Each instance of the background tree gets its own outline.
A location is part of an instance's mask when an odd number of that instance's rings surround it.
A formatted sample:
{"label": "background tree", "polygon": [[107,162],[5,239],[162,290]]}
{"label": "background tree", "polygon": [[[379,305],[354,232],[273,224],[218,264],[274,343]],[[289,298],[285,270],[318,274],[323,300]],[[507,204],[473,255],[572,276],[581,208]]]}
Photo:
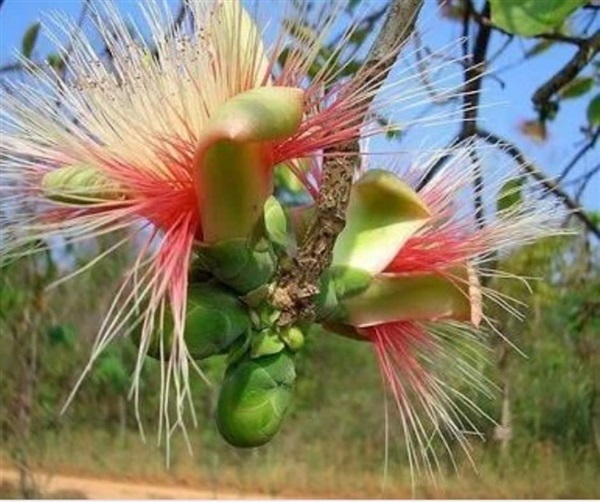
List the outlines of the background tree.
{"label": "background tree", "polygon": [[[593,1],[450,0],[426,3],[415,35],[408,43],[407,60],[413,64],[421,84],[432,97],[417,113],[461,118],[443,128],[448,147],[467,141],[476,144],[471,161],[481,167],[473,191],[473,202],[481,226],[493,220],[497,208],[519,203],[524,179],[533,178],[545,191],[547,198],[555,198],[571,212],[567,222],[579,231],[578,237],[545,242],[511,256],[499,256],[497,260],[513,273],[544,278],[534,282],[527,323],[501,318],[505,331],[515,335],[509,340],[533,357],[525,362],[504,341],[496,345],[496,358],[487,370],[501,381],[503,401],[496,406],[480,397],[482,407],[499,420],[500,427],[481,426],[489,436],[498,438],[508,459],[547,443],[565,455],[584,456],[592,450],[599,453],[598,406],[598,323],[600,304],[600,279],[598,275],[598,184],[597,145],[600,134],[600,66],[596,58],[600,47],[600,5]],[[2,437],[21,473],[23,496],[37,494],[31,466],[43,458],[38,448],[48,431],[67,434],[75,428],[135,429],[136,421],[122,410],[128,387],[128,365],[135,356],[126,340],[99,362],[87,387],[66,417],[57,414],[86,357],[101,303],[108,301],[107,277],[119,273],[119,262],[80,275],[78,285],[45,291],[43,287],[60,273],[74,269],[87,249],[56,244],[54,252],[36,260],[27,259],[2,270],[1,347]],[[384,437],[366,437],[364,423],[378,421],[371,411],[381,405],[381,396],[372,396],[373,379],[356,369],[373,363],[346,341],[309,341],[309,356],[299,369],[312,377],[305,378],[291,423],[293,445],[307,444],[316,439],[340,447],[339,463],[356,462],[357,452],[347,445],[351,439],[365,449],[363,469],[376,463],[384,446]],[[320,70],[319,64],[337,65],[342,76],[353,77],[367,61],[368,49],[392,5],[403,2],[348,0],[339,30],[322,46],[320,61],[307,75],[308,79]],[[38,21],[31,21],[16,47],[23,59],[2,53],[0,72],[3,92],[9,92],[8,79],[25,79],[24,58],[43,71],[66,72],[70,52],[54,53],[43,39]],[[518,124],[499,123],[482,101],[491,94],[500,102],[518,71],[538,81],[534,92],[507,106],[526,108],[526,117]],[[450,62],[462,80],[460,91],[450,95],[438,86],[439,38],[431,37],[433,31],[443,32],[461,52]],[[481,194],[503,164],[489,154],[494,151],[517,165],[523,177],[514,179],[501,190],[499,200],[485,200]],[[387,149],[414,148],[414,131],[404,129],[391,117],[381,116],[378,123],[389,132]],[[207,431],[201,440],[216,464],[234,464],[253,458],[244,454],[234,457]],[[320,1],[309,2],[302,20],[289,21],[289,33],[299,32],[298,43],[315,28],[311,21],[319,15]],[[294,201],[302,197],[296,180],[281,168],[278,194]],[[78,2],[77,30],[94,30],[92,0]],[[211,414],[210,393],[199,384],[197,405],[200,424],[208,422]],[[353,414],[317,411],[320,402],[338,399],[350,404]],[[351,379],[360,383],[352,394],[338,385],[320,385],[316,366],[333,382]],[[171,2],[174,14],[171,30],[190,22],[185,3]],[[348,51],[331,60],[348,24],[357,22]],[[556,142],[567,151],[559,165],[533,162],[534,155],[548,160]],[[504,293],[522,299],[522,285],[503,282]],[[3,26],[13,0],[0,0]],[[443,150],[429,177],[447,162]],[[545,76],[533,71],[540,59],[545,61]],[[149,370],[143,380],[153,386],[153,372]],[[576,105],[582,111],[575,122],[571,108]],[[220,372],[218,362],[206,370]],[[107,49],[102,52],[109,62],[112,56]]]}

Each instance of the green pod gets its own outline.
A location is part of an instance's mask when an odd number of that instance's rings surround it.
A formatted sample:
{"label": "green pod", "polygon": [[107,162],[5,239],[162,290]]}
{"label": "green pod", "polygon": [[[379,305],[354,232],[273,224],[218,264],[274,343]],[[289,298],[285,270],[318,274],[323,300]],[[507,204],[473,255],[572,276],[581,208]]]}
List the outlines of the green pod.
{"label": "green pod", "polygon": [[[187,309],[184,333],[184,338],[189,352],[192,358],[199,360],[215,355],[226,353],[232,344],[244,333],[248,331],[250,324],[249,316],[246,307],[226,288],[214,283],[191,284],[188,290]],[[163,359],[169,358],[171,352],[173,331],[173,322],[171,316],[167,315],[164,320],[163,335]],[[156,331],[150,341],[147,354],[152,357],[159,359],[161,355],[161,348],[160,335]],[[139,346],[140,340],[140,329],[133,333],[134,342]]]}
{"label": "green pod", "polygon": [[209,271],[222,282],[234,289],[241,294],[245,294],[261,286],[270,280],[274,273],[277,265],[277,258],[270,242],[266,239],[260,239],[252,245],[248,239],[232,239],[201,248],[199,255],[199,260],[204,268]]}
{"label": "green pod", "polygon": [[294,382],[296,375],[292,356],[288,351],[284,350],[276,354],[254,359],[246,357],[228,369],[220,392],[216,418],[218,429],[225,440],[233,446],[246,448],[261,446],[270,441],[279,430],[290,404]]}

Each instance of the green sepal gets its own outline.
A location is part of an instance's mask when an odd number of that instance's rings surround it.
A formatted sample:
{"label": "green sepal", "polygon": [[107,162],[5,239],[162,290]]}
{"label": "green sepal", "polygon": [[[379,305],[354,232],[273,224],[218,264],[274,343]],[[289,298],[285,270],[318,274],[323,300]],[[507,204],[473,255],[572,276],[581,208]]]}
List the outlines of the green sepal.
{"label": "green sepal", "polygon": [[370,273],[364,270],[350,267],[340,266],[334,266],[328,268],[322,276],[320,284],[320,292],[316,299],[317,309],[317,319],[321,320],[336,317],[337,311],[340,307],[340,301],[362,292],[369,286],[373,278]]}
{"label": "green sepal", "polygon": [[266,234],[276,250],[279,254],[295,255],[296,243],[288,220],[288,216],[280,203],[275,197],[271,196],[266,201],[264,209],[264,223]]}
{"label": "green sepal", "polygon": [[238,447],[255,447],[263,445],[270,441],[278,431],[288,410],[291,401],[293,386],[296,376],[292,355],[285,350],[276,354],[254,359],[246,357],[228,368],[221,388],[217,407],[216,420],[219,431],[224,439],[232,445]]}
{"label": "green sepal", "polygon": [[282,352],[286,346],[282,339],[279,336],[276,331],[269,329],[264,329],[252,336],[251,343],[250,357],[253,359]]}
{"label": "green sepal", "polygon": [[383,271],[400,250],[406,241],[430,219],[430,211],[417,193],[393,173],[381,170],[369,170],[352,187],[347,213],[346,226],[338,237],[334,246],[332,264],[336,266],[345,266],[363,269],[373,274]]}
{"label": "green sepal", "polygon": [[[184,339],[191,357],[196,360],[204,359],[216,355],[227,353],[234,342],[251,327],[248,311],[230,290],[215,283],[191,284],[188,289],[186,317],[184,331]],[[156,330],[149,343],[147,355],[159,359],[161,355],[161,337],[163,359],[169,358],[171,353],[173,332],[173,323],[171,315],[167,314],[164,319],[162,331]],[[141,331],[138,327],[132,334],[134,342],[139,346],[140,342]]]}
{"label": "green sepal", "polygon": [[250,350],[251,344],[252,331],[248,331],[245,335],[238,337],[231,346],[228,352],[227,357],[227,366],[231,367],[241,360],[246,357]]}
{"label": "green sepal", "polygon": [[260,239],[253,244],[247,239],[233,239],[206,246],[201,246],[198,250],[198,259],[208,271],[209,269],[215,277],[241,294],[246,294],[260,287],[269,281],[276,269],[277,261],[273,248],[267,239]]}
{"label": "green sepal", "polygon": [[54,201],[80,205],[84,205],[103,202],[118,199],[122,196],[120,186],[101,171],[93,167],[84,165],[70,165],[54,169],[45,174],[40,182],[45,197]]}
{"label": "green sepal", "polygon": [[194,161],[196,169],[196,187],[204,241],[210,243],[250,236],[263,213],[263,206],[273,190],[273,158],[272,141],[289,137],[296,132],[301,122],[304,110],[304,93],[301,89],[288,87],[259,87],[238,94],[216,109],[198,144]]}
{"label": "green sepal", "polygon": [[354,340],[363,341],[369,340],[359,332],[358,329],[350,325],[333,322],[325,322],[321,325],[325,332],[333,333],[340,336]]}
{"label": "green sepal", "polygon": [[476,317],[479,306],[474,297],[474,287],[470,284],[467,271],[456,269],[454,279],[432,273],[392,275],[382,275],[375,277],[369,287],[361,293],[341,301],[339,307],[329,321],[360,327],[405,320],[420,321],[434,321],[442,319],[449,319],[470,321]]}

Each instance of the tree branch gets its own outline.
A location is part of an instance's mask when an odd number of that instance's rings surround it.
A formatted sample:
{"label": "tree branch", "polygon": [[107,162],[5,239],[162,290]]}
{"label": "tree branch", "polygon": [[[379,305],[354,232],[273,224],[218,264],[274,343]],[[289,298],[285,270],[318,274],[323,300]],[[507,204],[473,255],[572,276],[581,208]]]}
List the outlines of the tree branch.
{"label": "tree branch", "polygon": [[[337,237],[345,225],[345,215],[356,165],[356,160],[360,154],[358,142],[353,141],[342,145],[331,152],[326,152],[321,188],[316,204],[316,215],[298,252],[290,269],[279,270],[271,294],[271,303],[283,312],[278,322],[282,325],[289,325],[299,318],[310,318],[314,316],[312,298],[318,293],[320,278],[323,272],[331,262],[333,249]],[[404,43],[413,31],[415,21],[424,0],[393,0],[390,4],[386,19],[370,51],[368,58],[351,83],[349,92],[359,88],[368,88],[374,90],[380,87],[387,77]],[[374,97],[374,93],[362,101],[363,121]]]}
{"label": "tree branch", "polygon": [[578,203],[574,200],[554,181],[548,177],[533,164],[527,160],[525,156],[513,143],[490,132],[482,129],[477,129],[476,133],[478,137],[490,144],[501,148],[517,162],[522,171],[536,180],[550,193],[557,197],[587,228],[591,232],[600,240],[600,229],[588,216]]}
{"label": "tree branch", "polygon": [[580,72],[594,57],[600,49],[600,29],[590,39],[586,39],[580,46],[573,58],[566,63],[557,73],[535,91],[532,98],[533,103],[543,119],[553,107],[551,103],[552,97],[577,76]]}
{"label": "tree branch", "polygon": [[596,165],[596,166],[580,177],[581,183],[575,194],[575,201],[579,201],[585,190],[587,186],[595,176],[600,170],[600,164]]}

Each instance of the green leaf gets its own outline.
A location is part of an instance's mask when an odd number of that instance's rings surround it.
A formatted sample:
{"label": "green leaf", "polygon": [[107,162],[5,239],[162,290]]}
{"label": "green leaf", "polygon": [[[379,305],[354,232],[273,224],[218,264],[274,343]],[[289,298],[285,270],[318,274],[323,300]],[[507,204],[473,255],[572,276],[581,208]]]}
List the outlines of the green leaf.
{"label": "green leaf", "polygon": [[591,101],[588,106],[587,111],[587,118],[591,126],[596,127],[600,126],[600,94],[597,94]]}
{"label": "green leaf", "polygon": [[26,58],[30,58],[32,54],[36,44],[38,38],[40,27],[40,23],[36,22],[29,27],[26,31],[22,39],[22,45],[21,52]]}
{"label": "green leaf", "polygon": [[579,97],[591,90],[594,84],[594,78],[590,77],[577,77],[559,91],[559,93],[562,97],[566,99]]}
{"label": "green leaf", "polygon": [[48,336],[50,340],[50,346],[72,346],[75,340],[75,333],[74,329],[70,326],[66,325],[59,325],[51,327],[48,331]]}
{"label": "green leaf", "polygon": [[378,273],[387,266],[411,235],[424,225],[430,215],[429,210],[416,192],[393,173],[381,170],[370,170],[357,182],[353,185],[348,208],[346,226],[338,237],[334,247],[332,265],[362,269],[371,273]]}
{"label": "green leaf", "polygon": [[552,40],[541,40],[534,44],[525,54],[525,58],[528,59],[538,55],[544,53],[556,43]]}
{"label": "green leaf", "polygon": [[497,202],[497,210],[500,212],[514,207],[521,204],[523,196],[522,191],[524,180],[520,178],[515,178],[508,181],[503,185],[500,191]]}
{"label": "green leaf", "polygon": [[104,388],[108,388],[116,392],[126,392],[129,381],[129,377],[120,356],[114,352],[106,352],[99,360],[93,370],[91,376],[92,380]]}
{"label": "green leaf", "polygon": [[279,430],[291,402],[292,390],[296,375],[292,357],[286,350],[277,354],[256,359],[243,359],[229,368],[224,379],[219,396],[216,418],[219,431],[225,440],[236,447],[256,447],[268,443]]}
{"label": "green leaf", "polygon": [[492,22],[499,27],[510,33],[525,36],[533,36],[550,31],[559,26],[575,11],[585,4],[588,0],[490,0]]}
{"label": "green leaf", "polygon": [[63,70],[65,65],[65,62],[61,55],[54,53],[47,55],[47,61],[50,66],[55,70],[59,72]]}

